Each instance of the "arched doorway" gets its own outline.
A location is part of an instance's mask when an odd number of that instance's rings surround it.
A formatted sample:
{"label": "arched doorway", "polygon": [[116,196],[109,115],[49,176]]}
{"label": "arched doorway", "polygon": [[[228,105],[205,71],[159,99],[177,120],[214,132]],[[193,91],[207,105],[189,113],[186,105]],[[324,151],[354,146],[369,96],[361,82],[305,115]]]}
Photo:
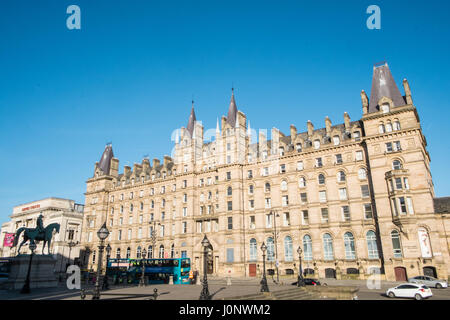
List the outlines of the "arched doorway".
{"label": "arched doorway", "polygon": [[437,275],[436,268],[431,266],[425,266],[427,267],[423,267],[423,272],[424,276],[428,276],[432,277],[437,278]]}
{"label": "arched doorway", "polygon": [[331,268],[326,268],[325,271],[325,277],[328,278],[336,278],[336,273],[335,269]]}
{"label": "arched doorway", "polygon": [[395,267],[394,269],[396,281],[407,281],[407,275],[406,268],[402,267]]}

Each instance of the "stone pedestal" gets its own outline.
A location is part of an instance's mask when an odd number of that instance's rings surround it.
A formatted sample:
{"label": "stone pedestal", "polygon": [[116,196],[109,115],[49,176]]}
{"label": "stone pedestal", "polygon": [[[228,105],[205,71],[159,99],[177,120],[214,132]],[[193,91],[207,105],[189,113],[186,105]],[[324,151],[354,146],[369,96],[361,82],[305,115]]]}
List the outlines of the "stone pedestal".
{"label": "stone pedestal", "polygon": [[[33,256],[30,275],[30,288],[44,288],[57,287],[58,284],[57,277],[55,270],[56,259],[49,255],[40,255],[36,254]],[[9,278],[6,287],[10,290],[21,290],[26,280],[30,259],[30,255],[20,255],[11,259],[11,266]]]}

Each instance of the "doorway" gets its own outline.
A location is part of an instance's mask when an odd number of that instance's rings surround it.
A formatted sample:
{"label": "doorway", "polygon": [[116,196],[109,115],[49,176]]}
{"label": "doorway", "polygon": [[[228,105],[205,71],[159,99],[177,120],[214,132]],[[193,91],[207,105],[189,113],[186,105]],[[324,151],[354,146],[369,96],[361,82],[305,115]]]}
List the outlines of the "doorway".
{"label": "doorway", "polygon": [[394,269],[396,281],[401,281],[399,282],[407,281],[407,275],[406,268],[402,267],[395,267]]}
{"label": "doorway", "polygon": [[256,277],[256,264],[249,264],[249,276],[252,277]]}
{"label": "doorway", "polygon": [[325,277],[328,278],[336,278],[336,273],[335,269],[331,268],[326,268],[325,271]]}
{"label": "doorway", "polygon": [[431,266],[427,266],[423,268],[423,272],[424,276],[427,276],[437,278],[437,275],[436,268]]}

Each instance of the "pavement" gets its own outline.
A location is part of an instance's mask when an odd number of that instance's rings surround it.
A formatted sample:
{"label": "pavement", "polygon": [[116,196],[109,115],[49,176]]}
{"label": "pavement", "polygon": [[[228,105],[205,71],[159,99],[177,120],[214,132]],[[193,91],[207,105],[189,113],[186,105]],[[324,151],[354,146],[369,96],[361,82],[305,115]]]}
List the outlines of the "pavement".
{"label": "pavement", "polygon": [[[109,290],[101,291],[101,299],[114,300],[149,300],[153,299],[154,288],[158,290],[158,300],[198,300],[202,289],[202,285],[177,285],[160,284],[156,285],[148,285],[144,287],[140,287],[136,285],[118,286],[111,285]],[[254,294],[260,292],[260,279],[238,278],[231,278],[231,285],[227,285],[227,278],[213,278],[208,280],[209,290],[213,300],[218,300],[246,295]],[[31,289],[31,294],[22,294],[18,291],[0,291],[0,300],[81,300],[80,290],[69,290],[63,282],[58,287],[45,289]],[[388,288],[398,285],[401,282],[392,282],[382,281],[378,284],[369,282],[365,280],[349,280],[319,279],[321,283],[325,283],[329,286],[355,286],[359,288],[357,295],[359,300],[379,300],[392,299],[385,296],[384,294]],[[269,289],[273,292],[293,288],[291,284],[297,280],[294,278],[281,280],[282,284],[275,284],[272,279],[268,279]],[[432,288],[433,296],[428,300],[450,300],[450,288],[439,289]],[[86,286],[82,284],[82,288],[88,292],[85,300],[90,300],[92,296],[89,292],[94,288],[93,285]]]}

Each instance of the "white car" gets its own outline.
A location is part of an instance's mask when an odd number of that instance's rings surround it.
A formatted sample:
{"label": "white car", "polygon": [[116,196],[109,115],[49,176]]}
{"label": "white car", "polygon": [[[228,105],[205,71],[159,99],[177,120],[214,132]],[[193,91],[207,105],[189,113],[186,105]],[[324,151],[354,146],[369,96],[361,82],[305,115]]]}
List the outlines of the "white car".
{"label": "white car", "polygon": [[432,297],[432,292],[430,288],[425,285],[412,283],[405,283],[398,286],[391,288],[386,291],[387,296],[392,298],[396,297],[409,298],[414,298],[417,300],[423,300],[421,299]]}

